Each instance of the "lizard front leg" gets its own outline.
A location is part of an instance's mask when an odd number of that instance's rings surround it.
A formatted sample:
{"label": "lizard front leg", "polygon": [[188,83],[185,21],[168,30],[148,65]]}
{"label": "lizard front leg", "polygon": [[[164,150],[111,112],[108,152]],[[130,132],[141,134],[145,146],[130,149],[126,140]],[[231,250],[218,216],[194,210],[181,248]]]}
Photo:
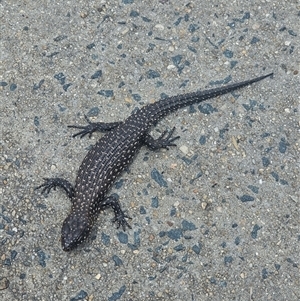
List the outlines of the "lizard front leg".
{"label": "lizard front leg", "polygon": [[131,227],[126,220],[126,218],[132,219],[130,218],[132,217],[127,216],[123,211],[119,202],[119,198],[117,194],[112,194],[112,195],[108,197],[102,202],[100,206],[100,210],[104,210],[110,207],[114,210],[115,217],[114,218],[112,221],[117,223],[117,228],[119,228],[122,226],[123,231],[127,230],[126,229],[126,226],[131,229]]}
{"label": "lizard front leg", "polygon": [[64,179],[60,178],[44,178],[44,183],[34,189],[36,190],[42,188],[42,192],[40,193],[48,195],[53,187],[54,190],[56,190],[56,187],[60,187],[60,188],[64,189],[64,190],[69,198],[70,198],[71,200],[74,195],[74,188],[70,182]]}
{"label": "lizard front leg", "polygon": [[103,123],[104,122],[91,122],[86,115],[84,115],[86,120],[88,123],[88,125],[84,126],[69,125],[69,126],[67,127],[72,128],[80,129],[83,130],[73,135],[73,137],[80,136],[80,138],[84,137],[85,135],[89,134],[89,137],[91,137],[92,133],[97,131],[100,132],[104,132],[112,130],[114,128],[119,126],[122,122]]}

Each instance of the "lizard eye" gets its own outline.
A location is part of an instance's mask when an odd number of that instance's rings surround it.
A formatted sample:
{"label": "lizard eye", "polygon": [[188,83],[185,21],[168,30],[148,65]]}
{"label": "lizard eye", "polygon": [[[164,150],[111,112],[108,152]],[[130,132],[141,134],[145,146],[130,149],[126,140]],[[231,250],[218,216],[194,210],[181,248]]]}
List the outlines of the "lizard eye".
{"label": "lizard eye", "polygon": [[88,222],[87,218],[74,214],[72,214],[67,217],[63,223],[63,224],[61,232],[61,239],[62,247],[64,251],[69,251],[73,249],[86,239],[90,231],[89,223]]}

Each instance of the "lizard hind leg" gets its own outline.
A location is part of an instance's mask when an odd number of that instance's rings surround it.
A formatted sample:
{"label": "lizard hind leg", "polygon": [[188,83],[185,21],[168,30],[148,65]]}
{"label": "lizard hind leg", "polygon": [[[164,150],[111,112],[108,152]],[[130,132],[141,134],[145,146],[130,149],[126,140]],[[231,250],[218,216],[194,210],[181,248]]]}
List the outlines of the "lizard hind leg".
{"label": "lizard hind leg", "polygon": [[180,138],[180,136],[172,137],[173,134],[175,130],[175,127],[167,134],[167,130],[163,132],[159,138],[155,139],[150,135],[148,133],[145,138],[145,143],[150,150],[157,150],[162,148],[169,149],[168,147],[171,146],[176,146],[176,144],[172,142]]}
{"label": "lizard hind leg", "polygon": [[62,178],[44,178],[44,183],[34,189],[36,190],[42,188],[42,192],[40,193],[44,194],[48,195],[53,187],[54,190],[56,190],[56,187],[60,187],[61,188],[66,192],[67,196],[71,199],[73,198],[75,192],[74,188],[70,182]]}

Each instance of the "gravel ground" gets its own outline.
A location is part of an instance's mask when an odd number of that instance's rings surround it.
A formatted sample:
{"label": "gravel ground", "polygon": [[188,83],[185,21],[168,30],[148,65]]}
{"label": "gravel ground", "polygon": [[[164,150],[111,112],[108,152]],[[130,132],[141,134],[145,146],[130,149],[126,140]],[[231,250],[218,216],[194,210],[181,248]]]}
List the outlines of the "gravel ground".
{"label": "gravel ground", "polygon": [[[223,1],[143,1],[131,0],[109,1],[1,1],[1,109],[0,268],[0,300],[295,300],[300,300],[299,255],[300,251],[299,190],[299,109],[300,7],[298,1]],[[61,250],[60,235],[62,222],[70,209],[70,203],[62,190],[52,191],[47,198],[34,189],[45,177],[62,176],[74,183],[78,167],[89,148],[101,135],[72,139],[75,130],[66,128],[71,124],[85,124],[84,114],[97,121],[122,121],[136,108],[164,97],[249,79],[274,71],[274,76],[236,92],[179,111],[163,120],[151,133],[156,136],[165,129],[177,128],[175,134],[181,136],[176,146],[167,151],[151,152],[143,147],[128,173],[123,174],[111,191],[119,195],[124,209],[131,217],[132,229],[125,233],[110,223],[113,215],[110,209],[100,215],[89,240],[73,252],[67,253]]]}

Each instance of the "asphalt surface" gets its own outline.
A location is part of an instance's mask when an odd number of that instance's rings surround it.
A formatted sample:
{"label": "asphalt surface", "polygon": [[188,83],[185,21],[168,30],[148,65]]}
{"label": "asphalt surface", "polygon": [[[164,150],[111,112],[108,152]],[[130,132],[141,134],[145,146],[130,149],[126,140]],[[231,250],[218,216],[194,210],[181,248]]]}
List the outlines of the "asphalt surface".
{"label": "asphalt surface", "polygon": [[[299,208],[300,98],[299,62],[300,8],[296,1],[204,1],[70,1],[1,1],[1,75],[0,82],[1,104],[0,273],[0,300],[288,300],[300,300],[299,256],[300,252]],[[60,235],[62,222],[70,210],[70,202],[61,190],[52,191],[47,198],[33,188],[42,183],[42,177],[63,177],[74,183],[77,170],[88,149],[102,134],[95,133],[91,138],[71,138],[76,131],[66,127],[73,124],[85,125],[84,114],[96,121],[111,122],[125,119],[136,108],[164,97],[245,80],[274,71],[274,76],[241,90],[177,112],[167,117],[151,132],[156,138],[164,130],[176,127],[175,135],[181,135],[176,146],[167,151],[151,152],[143,147],[128,171],[123,174],[111,191],[119,195],[123,208],[131,217],[132,229],[125,233],[112,224],[113,213],[109,210],[100,214],[89,240],[73,252],[67,253],[61,250]]]}

